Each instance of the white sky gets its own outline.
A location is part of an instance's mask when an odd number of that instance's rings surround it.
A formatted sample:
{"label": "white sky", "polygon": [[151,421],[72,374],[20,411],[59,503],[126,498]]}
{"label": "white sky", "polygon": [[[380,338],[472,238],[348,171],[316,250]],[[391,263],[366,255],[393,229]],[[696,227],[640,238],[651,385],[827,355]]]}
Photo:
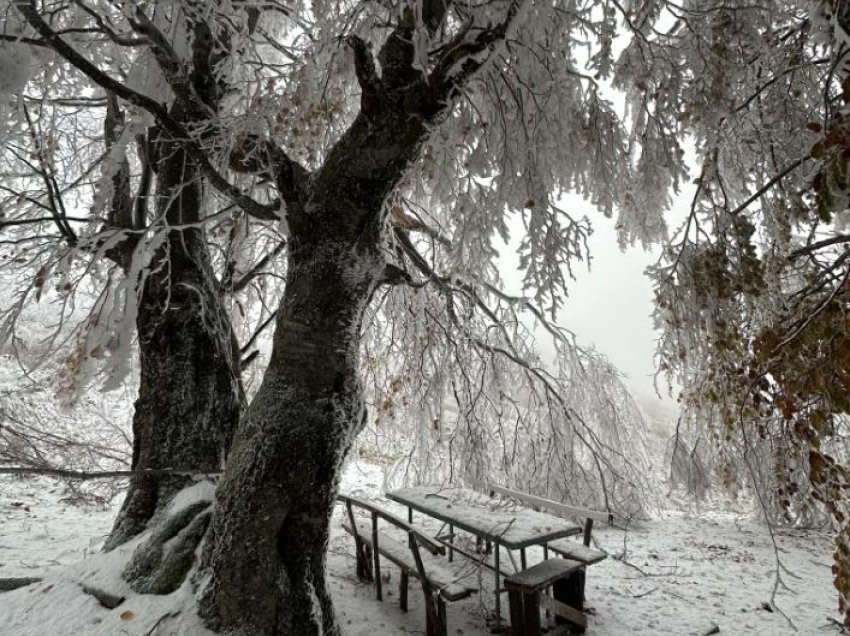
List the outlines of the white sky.
{"label": "white sky", "polygon": [[[572,269],[576,279],[570,286],[569,294],[560,311],[558,323],[575,333],[581,346],[591,346],[606,356],[623,373],[626,384],[645,412],[652,418],[675,422],[677,412],[676,394],[668,395],[664,376],[658,377],[659,398],[654,385],[655,365],[654,354],[658,335],[652,326],[653,296],[650,282],[644,273],[646,268],[657,261],[659,250],[646,251],[638,245],[621,251],[618,245],[614,218],[608,219],[594,207],[576,195],[560,203],[577,216],[586,215],[594,227],[588,244],[592,259],[589,271],[586,263],[576,263]],[[518,291],[522,281],[511,248],[505,248],[501,273],[508,289]],[[522,228],[517,222],[514,236],[521,236]],[[678,216],[673,210],[670,215],[673,219]]]}
{"label": "white sky", "polygon": [[651,402],[658,402],[658,408],[675,411],[675,397],[668,396],[665,377],[658,377],[658,388],[662,398],[657,397],[654,385],[656,366],[654,359],[657,335],[652,325],[653,295],[650,282],[643,271],[658,260],[658,250],[646,251],[639,246],[630,247],[623,251],[619,250],[613,219],[607,219],[598,212],[590,215],[595,230],[588,243],[592,258],[590,270],[585,267],[574,268],[576,278],[562,312],[559,323],[573,331],[583,345],[591,345],[610,359],[626,377],[626,383],[644,408],[649,408]]}

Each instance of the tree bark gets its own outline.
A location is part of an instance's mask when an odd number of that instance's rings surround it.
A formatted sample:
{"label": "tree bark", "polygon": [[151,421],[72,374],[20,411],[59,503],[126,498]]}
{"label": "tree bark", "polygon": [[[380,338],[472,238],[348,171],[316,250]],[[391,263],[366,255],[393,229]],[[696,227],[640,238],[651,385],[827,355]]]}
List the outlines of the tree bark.
{"label": "tree bark", "polygon": [[[447,110],[455,81],[424,74],[414,67],[414,15],[408,10],[378,53],[382,71],[380,77],[368,46],[356,36],[348,37],[362,94],[359,114],[313,173],[296,188],[288,187],[292,170],[283,165],[276,180],[286,202],[290,236],[285,294],[278,313],[271,359],[262,384],[237,431],[227,466],[217,489],[214,515],[197,576],[199,614],[213,630],[255,636],[338,636],[339,630],[325,580],[326,551],[341,465],[366,417],[359,372],[359,342],[364,311],[387,270],[381,240],[386,197],[398,183],[436,120]],[[442,21],[448,2],[436,0],[423,3],[423,20],[435,30]],[[463,72],[470,73],[481,64],[475,61]]]}
{"label": "tree bark", "polygon": [[379,79],[369,49],[355,38],[350,39],[362,92],[360,113],[309,180],[292,205],[287,201],[290,236],[285,294],[278,314],[271,359],[262,384],[237,431],[228,464],[217,489],[214,516],[197,577],[199,613],[211,629],[250,636],[338,636],[339,630],[325,580],[325,565],[330,523],[342,464],[367,415],[359,377],[359,341],[364,312],[386,269],[381,239],[385,199],[404,173],[434,120],[446,105],[439,91],[412,68],[412,26],[405,26],[388,39],[380,55],[384,75]]}
{"label": "tree bark", "polygon": [[[221,471],[244,402],[240,376],[240,354],[211,264],[203,227],[202,170],[184,140],[176,139],[166,129],[152,128],[153,143],[145,149],[145,161],[156,175],[155,220],[151,229],[168,233],[164,244],[154,252],[139,303],[137,322],[140,351],[141,382],[133,420],[134,443],[132,469],[183,469],[201,473]],[[227,85],[220,68],[230,54],[228,29],[208,24],[201,13],[190,9],[184,14],[191,37],[192,61],[188,75],[175,70],[184,68],[153,23],[140,10],[136,27],[143,31],[175,97],[167,116],[188,130],[212,126]],[[105,548],[112,549],[146,529],[151,520],[165,510],[173,495],[189,483],[189,477],[135,476]],[[128,224],[134,214],[129,202],[115,211]],[[148,192],[141,188],[139,205],[144,207]],[[114,136],[114,125],[106,124],[107,140]],[[129,194],[116,200],[129,201]]]}
{"label": "tree bark", "polygon": [[[157,228],[168,233],[165,243],[154,253],[141,296],[137,321],[139,337],[141,380],[133,421],[133,470],[166,469],[214,472],[221,471],[243,403],[239,369],[239,354],[211,267],[202,228],[184,226],[202,220],[202,194],[198,169],[178,143],[161,141],[156,196],[158,217],[175,229]],[[112,549],[145,530],[152,519],[166,508],[174,494],[191,482],[189,476],[134,476],[105,549]]]}
{"label": "tree bark", "polygon": [[261,385],[236,436],[226,471],[217,490],[216,513],[199,574],[201,615],[216,629],[255,635],[330,635],[339,633],[325,581],[325,562],[329,528],[342,463],[354,439],[365,422],[365,408],[358,373],[358,346],[363,313],[382,273],[383,259],[378,250],[376,213],[373,227],[355,237],[350,230],[333,234],[332,214],[319,216],[328,222],[315,224],[330,231],[301,238],[290,252],[285,296],[278,315],[272,356]]}

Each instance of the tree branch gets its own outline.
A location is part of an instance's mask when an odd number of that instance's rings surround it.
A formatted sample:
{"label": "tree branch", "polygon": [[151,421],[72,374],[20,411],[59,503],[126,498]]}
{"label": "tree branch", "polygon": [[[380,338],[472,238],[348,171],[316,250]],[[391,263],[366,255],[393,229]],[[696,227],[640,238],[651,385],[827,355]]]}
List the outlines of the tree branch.
{"label": "tree branch", "polygon": [[173,48],[161,32],[146,15],[142,7],[136,7],[135,13],[136,19],[129,18],[130,25],[139,33],[145,36],[150,45],[151,50],[166,80],[178,99],[196,105],[199,100],[193,99],[186,67]]}
{"label": "tree branch", "polygon": [[357,35],[352,34],[347,37],[346,42],[353,52],[356,77],[361,88],[361,101],[360,110],[366,115],[380,111],[383,86],[382,82],[377,73],[374,59],[366,42]]}
{"label": "tree branch", "polygon": [[151,113],[175,141],[183,145],[187,152],[198,165],[214,188],[229,198],[248,214],[262,220],[278,220],[279,200],[268,204],[260,203],[244,193],[224,178],[210,163],[205,152],[182,125],[171,117],[166,108],[151,98],[133,90],[104,73],[56,34],[40,16],[35,6],[35,0],[14,0],[15,6],[28,23],[44,38],[55,51],[94,82],[103,88],[114,93],[126,101]]}
{"label": "tree branch", "polygon": [[274,320],[277,314],[273,312],[260,324],[254,333],[245,344],[240,347],[240,353],[244,355],[250,348],[262,333]]}
{"label": "tree branch", "polygon": [[404,284],[414,288],[420,288],[428,284],[429,280],[420,281],[416,281],[409,272],[391,263],[385,264],[383,273],[378,285],[399,285]]}
{"label": "tree branch", "polygon": [[111,40],[117,44],[130,47],[143,45],[148,43],[146,39],[132,38],[128,38],[120,35],[114,31],[111,27],[107,25],[103,17],[97,12],[80,0],[74,0],[74,4],[79,7],[90,16],[99,27],[101,31]]}
{"label": "tree branch", "polygon": [[[434,69],[429,78],[429,82],[444,86],[449,94],[453,91],[470,76],[479,70],[488,59],[489,55],[479,59],[488,49],[492,49],[497,42],[504,40],[508,29],[516,17],[522,4],[522,0],[512,0],[503,20],[495,26],[481,31],[473,41],[466,42],[464,38],[472,25],[467,26],[460,31],[453,44],[443,54],[436,64]],[[452,70],[460,64],[460,69],[456,74],[451,75]]]}
{"label": "tree branch", "polygon": [[794,250],[787,256],[788,260],[794,260],[800,256],[809,254],[823,248],[838,244],[846,243],[850,243],[850,234],[840,234],[829,238],[815,242]]}
{"label": "tree branch", "polygon": [[301,214],[304,190],[310,175],[309,171],[291,157],[272,140],[255,135],[241,135],[230,149],[229,168],[236,172],[263,175],[274,181],[286,205],[288,214]]}
{"label": "tree branch", "polygon": [[147,202],[155,169],[154,161],[152,155],[152,144],[147,135],[138,135],[136,139],[137,150],[142,167],[142,171],[136,195],[133,217],[133,226],[137,229],[142,229],[146,226],[148,206]]}
{"label": "tree branch", "polygon": [[77,471],[53,468],[29,467],[0,467],[0,474],[21,475],[43,475],[78,480],[89,480],[109,478],[121,478],[137,476],[169,476],[202,477],[218,477],[221,472],[206,472],[191,470],[155,469],[139,471],[127,470],[103,471]]}
{"label": "tree branch", "polygon": [[285,249],[288,241],[282,240],[275,247],[272,251],[266,253],[250,270],[240,277],[237,281],[233,281],[233,275],[232,271],[228,272],[221,284],[222,288],[231,293],[235,293],[244,289],[256,276],[260,274],[265,267]]}
{"label": "tree branch", "polygon": [[[111,177],[112,187],[112,194],[106,221],[110,227],[121,229],[133,229],[133,203],[130,190],[130,167],[125,151],[119,165],[114,167],[107,161],[106,170],[115,170]],[[123,112],[120,110],[117,97],[112,93],[107,93],[107,111],[104,120],[104,136],[105,146],[108,153],[120,138],[125,121]],[[105,252],[105,256],[123,268],[127,268],[129,256],[138,238],[130,234],[124,234],[126,238]]]}

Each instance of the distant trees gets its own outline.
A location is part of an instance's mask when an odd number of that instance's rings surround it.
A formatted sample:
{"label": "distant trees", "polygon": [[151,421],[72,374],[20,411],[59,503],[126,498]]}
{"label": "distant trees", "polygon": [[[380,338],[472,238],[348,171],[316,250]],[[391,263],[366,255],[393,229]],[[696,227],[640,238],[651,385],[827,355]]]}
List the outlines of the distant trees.
{"label": "distant trees", "polygon": [[[499,471],[524,484],[562,483],[554,492],[565,499],[592,488],[611,506],[639,496],[641,452],[634,425],[640,418],[607,362],[581,348],[551,321],[564,302],[573,263],[585,257],[589,222],[558,206],[560,193],[576,189],[610,216],[616,208],[622,244],[665,240],[664,210],[688,176],[687,153],[695,147],[698,175],[690,213],[655,269],[663,365],[684,382],[686,403],[715,436],[720,454],[739,464],[767,441],[779,444],[767,460],[783,491],[801,502],[822,499],[844,525],[843,432],[846,310],[845,214],[844,24],[830,3],[773,2],[738,7],[724,2],[453,2],[449,0],[319,3],[217,1],[144,4],[77,0],[71,3],[6,0],[0,58],[11,63],[4,104],[1,198],[7,267],[25,272],[19,292],[0,318],[3,338],[11,338],[22,306],[45,296],[69,304],[85,278],[98,294],[61,374],[69,396],[99,371],[119,381],[137,329],[142,378],[135,420],[134,467],[218,470],[227,456],[213,512],[200,505],[170,524],[190,550],[206,531],[206,548],[196,576],[200,612],[211,627],[263,634],[332,634],[338,631],[324,581],[324,551],[340,465],[366,420],[399,409],[418,421],[419,449],[436,441],[447,445],[446,473],[458,478]],[[136,478],[110,544],[114,546],[158,520],[184,478]],[[256,337],[249,297],[266,305],[256,327],[274,323],[272,351],[262,382],[244,413],[240,373]],[[519,263],[524,282],[522,295],[505,294],[494,262],[502,243],[521,224]],[[186,574],[164,580],[151,572],[171,571],[141,552],[129,574],[138,590],[166,591]],[[537,361],[523,320],[535,321],[560,354],[554,372]],[[519,471],[506,460],[514,452],[533,459]],[[847,564],[839,552],[837,582],[843,595]],[[459,415],[449,423],[441,417],[447,396]],[[376,401],[370,413],[364,400],[364,380]],[[625,110],[614,103],[612,86],[626,96]]]}

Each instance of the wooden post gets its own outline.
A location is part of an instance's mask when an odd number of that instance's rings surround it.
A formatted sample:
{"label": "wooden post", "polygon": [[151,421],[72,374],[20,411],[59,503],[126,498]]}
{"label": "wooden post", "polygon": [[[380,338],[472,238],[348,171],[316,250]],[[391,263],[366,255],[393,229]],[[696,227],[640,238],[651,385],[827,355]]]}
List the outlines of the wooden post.
{"label": "wooden post", "polygon": [[[555,582],[553,586],[553,596],[556,601],[559,601],[571,607],[580,612],[584,611],[584,589],[586,569],[583,567],[571,573],[567,578]],[[570,622],[563,618],[556,615],[556,623],[562,623]],[[584,631],[581,626],[573,624],[574,629]]]}
{"label": "wooden post", "polygon": [[402,568],[400,572],[399,595],[399,603],[401,611],[408,612],[408,580],[409,576],[407,571]]}
{"label": "wooden post", "polygon": [[[424,593],[426,609],[426,632],[427,636],[445,636],[446,632],[445,623],[441,620],[439,604],[441,600],[435,601],[435,594],[433,592],[422,562],[416,538],[413,533],[409,533],[409,546],[413,554],[417,569],[419,579]],[[439,591],[436,595],[439,596]]]}
{"label": "wooden post", "polygon": [[[549,556],[548,543],[543,543],[543,551],[544,561],[548,560]],[[548,608],[546,608],[545,613],[545,617],[548,619],[550,616],[550,612]],[[548,597],[549,595],[549,590],[548,588],[544,591],[544,595]]]}
{"label": "wooden post", "polygon": [[509,590],[509,601],[511,625],[511,636],[525,636],[523,615],[523,596],[519,591]]}
{"label": "wooden post", "polygon": [[373,581],[373,565],[372,548],[369,546],[364,544],[363,548],[364,552],[364,565],[366,569],[366,581]]}
{"label": "wooden post", "polygon": [[453,548],[454,538],[454,526],[449,523],[449,533],[450,535],[449,540],[448,561],[451,562],[453,561],[453,556],[454,552]]}
{"label": "wooden post", "polygon": [[373,511],[371,515],[372,523],[372,548],[374,564],[374,578],[376,589],[376,597],[380,602],[382,599],[382,586],[379,551],[378,538],[378,518],[377,513]]}
{"label": "wooden post", "polygon": [[594,520],[591,518],[587,518],[585,524],[583,542],[586,547],[589,547],[591,543],[591,534],[593,526]]}
{"label": "wooden post", "polygon": [[523,593],[523,613],[525,633],[529,636],[539,636],[541,628],[539,600],[539,595],[537,592]]}
{"label": "wooden post", "polygon": [[521,548],[520,552],[521,562],[521,569],[524,570],[527,568],[526,550],[525,548]]}
{"label": "wooden post", "polygon": [[351,502],[346,499],[345,505],[355,542],[356,562],[356,575],[359,580],[371,580],[370,571],[366,558],[364,545],[358,533]]}
{"label": "wooden post", "polygon": [[445,601],[439,594],[437,597],[437,613],[438,619],[437,632],[436,636],[448,636],[447,632],[446,609]]}
{"label": "wooden post", "polygon": [[496,631],[499,632],[501,623],[500,588],[500,556],[499,543],[495,542],[494,560],[495,566],[494,570],[495,576],[495,609]]}
{"label": "wooden post", "polygon": [[410,507],[408,507],[408,523],[411,523],[412,525],[413,519],[413,509]]}

